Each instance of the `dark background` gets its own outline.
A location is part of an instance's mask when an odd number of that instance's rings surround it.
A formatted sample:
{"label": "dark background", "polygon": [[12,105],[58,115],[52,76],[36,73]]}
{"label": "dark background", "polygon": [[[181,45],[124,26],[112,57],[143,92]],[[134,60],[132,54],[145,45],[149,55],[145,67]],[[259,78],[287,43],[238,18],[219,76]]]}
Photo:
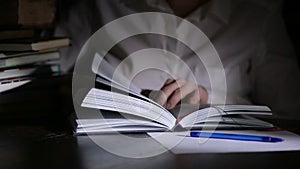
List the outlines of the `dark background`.
{"label": "dark background", "polygon": [[291,40],[297,53],[298,59],[298,64],[300,65],[300,23],[300,2],[295,0],[284,0],[282,14],[285,21],[287,30]]}

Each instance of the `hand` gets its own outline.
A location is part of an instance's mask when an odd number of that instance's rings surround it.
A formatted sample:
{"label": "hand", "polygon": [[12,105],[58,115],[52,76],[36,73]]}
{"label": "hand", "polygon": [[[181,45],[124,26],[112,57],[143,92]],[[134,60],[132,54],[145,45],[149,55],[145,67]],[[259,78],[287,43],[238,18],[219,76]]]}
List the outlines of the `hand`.
{"label": "hand", "polygon": [[177,104],[181,102],[185,102],[191,104],[207,104],[208,98],[208,94],[205,88],[181,79],[177,80],[172,79],[168,79],[163,86],[160,91],[150,91],[152,92],[146,90],[142,91],[142,94],[147,95],[152,99],[161,105],[165,106],[168,109],[173,109]]}

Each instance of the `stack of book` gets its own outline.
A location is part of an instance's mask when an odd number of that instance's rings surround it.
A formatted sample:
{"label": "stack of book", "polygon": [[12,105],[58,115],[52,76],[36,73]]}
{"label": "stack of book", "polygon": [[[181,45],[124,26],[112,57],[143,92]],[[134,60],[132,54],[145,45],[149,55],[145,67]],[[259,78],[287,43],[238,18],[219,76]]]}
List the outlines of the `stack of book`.
{"label": "stack of book", "polygon": [[69,38],[42,36],[41,32],[46,29],[51,28],[55,18],[55,0],[43,0],[39,1],[19,0],[12,0],[4,3],[0,8],[8,12],[4,12],[5,16],[0,16],[0,92],[6,91],[29,82],[35,78],[45,77],[60,74],[60,65],[52,61],[60,59],[59,49],[69,46],[70,42]]}

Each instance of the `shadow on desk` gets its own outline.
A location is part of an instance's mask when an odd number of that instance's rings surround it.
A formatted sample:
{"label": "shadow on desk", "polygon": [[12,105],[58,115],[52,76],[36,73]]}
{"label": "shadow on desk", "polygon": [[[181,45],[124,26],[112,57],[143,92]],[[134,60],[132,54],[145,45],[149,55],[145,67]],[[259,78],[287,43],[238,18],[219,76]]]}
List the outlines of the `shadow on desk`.
{"label": "shadow on desk", "polygon": [[37,79],[33,79],[31,82],[17,88],[1,93],[0,94],[0,118],[1,124],[6,123],[15,123],[19,124],[26,123],[42,123],[40,124],[48,123],[52,123],[59,120],[64,119],[68,116],[70,112],[73,112],[72,100],[71,91],[71,85],[72,75],[62,75],[60,76],[42,77]]}

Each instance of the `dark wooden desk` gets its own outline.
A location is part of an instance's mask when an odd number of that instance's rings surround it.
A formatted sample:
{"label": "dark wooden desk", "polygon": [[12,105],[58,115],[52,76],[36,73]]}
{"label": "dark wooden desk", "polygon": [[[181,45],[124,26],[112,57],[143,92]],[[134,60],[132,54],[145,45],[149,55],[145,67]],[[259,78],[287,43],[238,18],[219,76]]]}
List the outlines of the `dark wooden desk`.
{"label": "dark wooden desk", "polygon": [[[300,168],[300,151],[295,152],[251,153],[211,154],[175,155],[170,152],[166,152],[157,156],[146,158],[127,158],[118,156],[110,153],[101,148],[96,144],[87,136],[73,136],[69,129],[69,121],[66,119],[68,114],[62,112],[68,111],[69,113],[70,109],[63,109],[61,114],[58,109],[52,108],[46,103],[47,113],[43,112],[38,112],[45,109],[34,109],[36,113],[20,119],[20,113],[26,115],[21,106],[14,112],[16,116],[12,116],[11,111],[7,111],[8,107],[4,107],[7,109],[1,109],[7,116],[2,116],[0,126],[0,169],[87,169],[110,168],[118,169],[119,168],[147,168],[151,169],[170,168],[215,168],[220,169],[247,168],[251,169],[258,168],[266,169],[270,168],[274,169],[279,168],[285,169]],[[296,128],[300,129],[300,125],[299,121],[289,121],[275,120],[274,123],[287,128]],[[67,107],[61,100],[65,101],[65,99],[60,99],[58,105],[63,105]],[[47,82],[43,85],[39,85],[44,88],[46,84],[51,87],[53,85]],[[7,101],[7,97],[2,97],[2,101]],[[25,91],[20,89],[15,92],[17,93]],[[26,110],[31,111],[34,107],[30,107]],[[4,106],[9,105],[5,102]],[[65,92],[67,95],[71,92]],[[29,99],[27,104],[31,103]],[[55,81],[54,86],[57,86]]]}
{"label": "dark wooden desk", "polygon": [[294,152],[253,153],[214,154],[175,155],[170,152],[166,152],[160,155],[148,158],[144,158],[138,159],[121,157],[110,153],[101,148],[97,145],[87,136],[74,136],[64,131],[50,131],[47,127],[35,126],[28,126],[6,125],[0,127],[0,169],[21,169],[25,168],[32,169],[36,168],[39,169],[87,169],[110,168],[118,169],[119,168],[147,168],[151,169],[168,168],[231,168],[265,168],[282,168],[287,169],[300,167],[300,151]]}

